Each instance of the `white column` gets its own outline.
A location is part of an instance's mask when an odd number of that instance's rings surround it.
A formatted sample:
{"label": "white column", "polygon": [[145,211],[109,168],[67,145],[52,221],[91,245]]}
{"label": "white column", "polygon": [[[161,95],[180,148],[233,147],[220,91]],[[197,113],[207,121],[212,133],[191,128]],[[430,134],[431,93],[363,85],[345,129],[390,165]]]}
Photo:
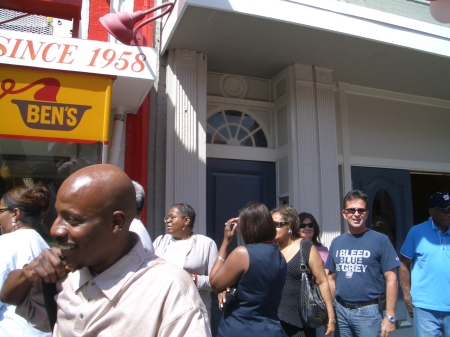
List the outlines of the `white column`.
{"label": "white column", "polygon": [[343,164],[343,188],[344,194],[353,189],[351,177],[350,145],[350,130],[349,126],[348,105],[348,100],[347,102],[349,84],[340,82],[338,85],[339,102],[340,116],[340,124],[342,136],[342,142]]}
{"label": "white column", "polygon": [[340,205],[339,182],[337,155],[336,111],[332,70],[303,64],[294,64],[293,71],[293,77],[291,113],[291,142],[292,164],[291,189],[290,194],[293,198],[289,201],[300,212],[309,212],[315,216],[321,228],[321,237],[324,244],[328,246],[333,238],[340,233],[341,224],[340,215]]}
{"label": "white column", "polygon": [[319,210],[320,187],[319,164],[318,129],[317,125],[315,89],[313,69],[311,65],[295,64],[293,77],[294,83],[293,88],[291,116],[292,138],[291,146],[293,164],[292,189],[290,193],[292,199],[290,202],[299,212],[304,211],[314,214],[318,214]]}
{"label": "white column", "polygon": [[196,210],[197,216],[193,232],[206,234],[206,80],[207,64],[205,55],[191,51],[183,50],[169,51],[169,57],[167,71],[167,92],[168,96],[167,109],[166,177],[166,210],[174,203],[182,202],[190,204]]}
{"label": "white column", "polygon": [[337,133],[336,106],[334,96],[334,87],[332,74],[332,70],[318,67],[315,67],[316,90],[319,146],[320,173],[321,191],[320,195],[321,215],[320,220],[321,234],[321,238],[324,244],[328,247],[333,238],[340,234],[340,226],[341,222],[340,209],[339,176],[337,154]]}

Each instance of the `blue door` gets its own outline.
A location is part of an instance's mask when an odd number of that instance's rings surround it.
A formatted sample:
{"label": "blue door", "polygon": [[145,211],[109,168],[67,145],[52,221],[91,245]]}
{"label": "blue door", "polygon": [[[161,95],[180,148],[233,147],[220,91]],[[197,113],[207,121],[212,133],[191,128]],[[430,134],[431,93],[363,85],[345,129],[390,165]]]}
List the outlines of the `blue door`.
{"label": "blue door", "polygon": [[369,205],[370,215],[367,222],[368,226],[376,230],[380,228],[374,228],[378,222],[382,221],[387,223],[394,237],[394,246],[398,252],[409,230],[414,224],[413,215],[412,200],[411,179],[410,172],[405,170],[387,169],[359,167],[352,167],[352,174],[353,188],[363,190],[369,197]]}
{"label": "blue door", "polygon": [[[207,236],[214,239],[219,249],[223,239],[224,223],[230,218],[237,216],[239,210],[249,202],[257,201],[265,204],[270,209],[274,208],[276,204],[276,186],[275,163],[222,159],[207,158]],[[213,337],[217,335],[217,329],[222,315],[217,306],[217,296],[212,293],[211,324]],[[236,241],[231,249],[235,248]]]}
{"label": "blue door", "polygon": [[[353,188],[361,190],[367,194],[369,198],[369,206],[370,214],[367,223],[368,227],[386,234],[391,240],[398,254],[403,243],[410,228],[414,225],[413,214],[411,180],[410,172],[405,170],[387,169],[359,167],[352,167],[351,174],[352,176]],[[392,336],[406,336],[412,332],[407,332],[411,326],[411,322],[402,298],[402,292],[399,286],[399,300],[397,304],[397,309],[396,316],[398,320],[398,327],[403,329],[398,329]]]}

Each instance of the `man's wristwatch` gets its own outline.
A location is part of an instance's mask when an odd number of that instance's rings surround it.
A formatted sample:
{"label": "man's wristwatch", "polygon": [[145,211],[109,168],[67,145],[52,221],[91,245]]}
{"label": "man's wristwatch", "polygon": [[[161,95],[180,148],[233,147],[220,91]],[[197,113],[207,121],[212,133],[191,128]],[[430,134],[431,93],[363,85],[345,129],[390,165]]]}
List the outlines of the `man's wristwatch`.
{"label": "man's wristwatch", "polygon": [[396,323],[396,319],[395,316],[391,316],[385,315],[384,318],[388,320],[390,322],[394,324]]}

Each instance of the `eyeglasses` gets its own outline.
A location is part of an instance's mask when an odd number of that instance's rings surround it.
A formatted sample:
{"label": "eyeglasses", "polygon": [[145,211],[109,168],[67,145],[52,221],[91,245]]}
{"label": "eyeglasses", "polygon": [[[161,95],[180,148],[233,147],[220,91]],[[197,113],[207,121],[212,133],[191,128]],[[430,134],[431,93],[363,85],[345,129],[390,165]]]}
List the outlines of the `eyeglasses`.
{"label": "eyeglasses", "polygon": [[349,208],[345,209],[345,212],[351,214],[355,214],[357,211],[359,214],[363,214],[369,211],[367,210],[369,209],[364,208]]}
{"label": "eyeglasses", "polygon": [[[176,220],[177,216],[175,216],[171,215],[173,216],[168,216],[164,217],[164,222],[166,222],[166,223],[170,221],[171,223],[175,218]],[[186,218],[186,216],[182,216],[184,217],[180,217],[182,218]]]}
{"label": "eyeglasses", "polygon": [[302,229],[307,227],[310,228],[314,228],[315,224],[314,226],[314,223],[302,223],[300,224],[300,228],[302,228]]}
{"label": "eyeglasses", "polygon": [[435,209],[444,214],[449,214],[450,212],[450,208],[442,209],[443,208],[438,208],[436,207]]}
{"label": "eyeglasses", "polygon": [[4,213],[6,211],[11,210],[8,208],[0,208],[0,214]]}
{"label": "eyeglasses", "polygon": [[280,222],[274,221],[275,227],[279,228],[283,226],[289,225],[289,222]]}

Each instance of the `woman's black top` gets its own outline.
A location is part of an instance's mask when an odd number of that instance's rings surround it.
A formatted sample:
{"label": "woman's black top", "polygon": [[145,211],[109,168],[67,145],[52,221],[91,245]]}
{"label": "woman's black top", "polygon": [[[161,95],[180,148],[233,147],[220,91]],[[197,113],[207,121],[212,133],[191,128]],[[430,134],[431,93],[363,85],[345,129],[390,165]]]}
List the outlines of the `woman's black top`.
{"label": "woman's black top", "polygon": [[[301,277],[300,266],[300,249],[295,256],[287,263],[287,268],[286,281],[282,293],[281,301],[278,310],[278,316],[280,320],[300,328],[302,327],[298,309]],[[312,241],[306,240],[301,240],[302,247],[303,259],[308,266],[309,257],[312,245],[313,245]]]}

